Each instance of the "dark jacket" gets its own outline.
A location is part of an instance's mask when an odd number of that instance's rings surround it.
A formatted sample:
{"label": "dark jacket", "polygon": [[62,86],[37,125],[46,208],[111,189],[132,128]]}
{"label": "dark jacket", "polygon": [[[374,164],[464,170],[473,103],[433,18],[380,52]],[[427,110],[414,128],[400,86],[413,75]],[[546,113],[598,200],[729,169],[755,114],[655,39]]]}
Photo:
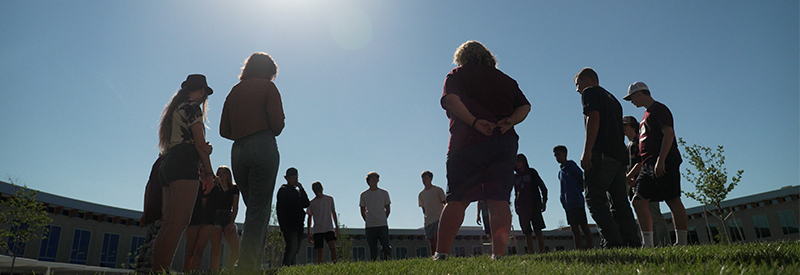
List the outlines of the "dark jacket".
{"label": "dark jacket", "polygon": [[307,208],[309,205],[309,199],[304,189],[300,188],[296,188],[287,184],[283,184],[279,189],[277,196],[276,211],[281,231],[290,232],[301,232],[304,228],[304,221],[306,213],[303,208]]}

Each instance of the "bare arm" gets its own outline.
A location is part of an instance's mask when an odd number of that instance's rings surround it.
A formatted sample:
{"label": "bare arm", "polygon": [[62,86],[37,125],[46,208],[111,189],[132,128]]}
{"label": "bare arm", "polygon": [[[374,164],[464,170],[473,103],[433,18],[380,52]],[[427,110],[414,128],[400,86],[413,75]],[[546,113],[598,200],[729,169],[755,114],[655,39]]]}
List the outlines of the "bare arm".
{"label": "bare arm", "polygon": [[366,222],[366,207],[364,206],[360,206],[361,215],[363,220]]}
{"label": "bare arm", "polygon": [[334,223],[335,229],[334,234],[335,232],[335,236],[338,236],[339,231],[338,233],[339,227],[338,218],[335,210],[332,210],[331,212]]}
{"label": "bare arm", "polygon": [[464,122],[468,125],[473,125],[473,122],[475,122],[473,127],[478,131],[488,136],[492,134],[493,129],[496,128],[494,124],[486,120],[482,119],[477,119],[467,108],[463,103],[458,95],[452,94],[448,94],[445,98],[446,107],[450,111],[458,118]]}
{"label": "bare arm", "polygon": [[666,158],[669,152],[674,141],[674,129],[670,126],[664,124],[661,128],[663,135],[663,137],[660,151],[659,156],[656,163],[655,170],[655,176],[659,177],[663,176],[666,172]]}
{"label": "bare arm", "polygon": [[233,224],[235,220],[238,213],[238,205],[239,195],[237,194],[236,193],[233,197],[232,213],[231,218],[231,224]]}
{"label": "bare arm", "polygon": [[628,185],[631,187],[635,187],[635,181],[639,174],[641,170],[641,163],[636,163],[626,175]]}
{"label": "bare arm", "polygon": [[194,145],[199,154],[204,173],[201,176],[201,180],[203,187],[204,193],[207,194],[210,192],[213,187],[213,180],[214,176],[211,164],[209,155],[206,150],[208,145],[206,143],[204,135],[204,127],[203,123],[195,123],[190,126],[193,135],[194,141]]}
{"label": "bare arm", "polygon": [[585,170],[591,169],[592,165],[591,161],[592,157],[592,152],[599,130],[600,116],[598,111],[590,111],[588,115],[585,116],[585,120],[586,134],[584,147],[583,154],[581,157],[581,167]]}
{"label": "bare arm", "polygon": [[390,205],[388,204],[386,205],[385,206],[385,212],[387,219],[389,216],[391,211],[390,209]]}
{"label": "bare arm", "polygon": [[310,243],[313,243],[313,236],[311,232],[312,224],[313,220],[312,217],[312,213],[309,213],[307,221],[308,226],[307,233],[308,238]]}

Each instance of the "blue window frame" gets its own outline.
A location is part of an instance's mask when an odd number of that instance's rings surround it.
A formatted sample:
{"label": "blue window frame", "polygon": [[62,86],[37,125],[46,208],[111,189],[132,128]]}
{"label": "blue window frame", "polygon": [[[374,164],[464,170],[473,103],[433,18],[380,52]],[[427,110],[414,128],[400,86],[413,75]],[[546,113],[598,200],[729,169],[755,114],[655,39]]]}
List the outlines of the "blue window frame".
{"label": "blue window frame", "polygon": [[136,259],[141,251],[142,246],[143,246],[145,241],[145,237],[137,236],[133,236],[131,239],[130,251],[129,255],[129,259],[128,263],[130,268],[134,268],[136,261]]}
{"label": "blue window frame", "polygon": [[38,260],[43,261],[55,262],[57,254],[59,239],[60,241],[61,228],[60,226],[50,225],[46,225],[47,233],[42,237]]}
{"label": "blue window frame", "polygon": [[119,239],[119,234],[104,233],[103,243],[101,252],[100,257],[100,267],[116,267]]}
{"label": "blue window frame", "polygon": [[752,218],[754,229],[756,234],[756,238],[764,238],[771,237],[771,233],[767,218],[765,214],[760,214],[762,215],[758,215],[752,216]]}
{"label": "blue window frame", "polygon": [[71,251],[70,256],[70,263],[77,264],[81,264],[86,265],[88,256],[88,251],[91,235],[91,231],[78,229],[75,229]]}

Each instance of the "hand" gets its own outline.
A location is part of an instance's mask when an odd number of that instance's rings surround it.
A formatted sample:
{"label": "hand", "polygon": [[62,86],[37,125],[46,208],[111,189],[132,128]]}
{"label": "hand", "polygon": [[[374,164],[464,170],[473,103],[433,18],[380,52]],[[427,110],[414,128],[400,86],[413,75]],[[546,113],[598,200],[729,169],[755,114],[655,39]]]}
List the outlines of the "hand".
{"label": "hand", "polygon": [[339,232],[338,228],[335,228],[334,233],[337,238],[339,234]]}
{"label": "hand", "polygon": [[501,133],[504,134],[509,130],[513,128],[514,125],[512,119],[510,118],[504,118],[497,123],[497,128],[498,126],[501,130]]}
{"label": "hand", "polygon": [[211,191],[214,185],[214,181],[215,177],[213,174],[205,174],[205,172],[201,178],[202,187],[203,185],[204,194],[209,194]]}
{"label": "hand", "polygon": [[546,200],[542,202],[542,207],[541,212],[545,212],[546,210],[546,203],[547,201]]}
{"label": "hand", "polygon": [[311,233],[309,233],[307,234],[309,242],[313,244],[314,243],[313,241],[313,237]]}
{"label": "hand", "polygon": [[478,119],[475,123],[474,128],[479,132],[487,136],[488,136],[492,135],[493,130],[497,127],[496,126],[495,124],[483,119]]}
{"label": "hand", "polygon": [[202,147],[202,151],[209,155],[212,154],[213,148],[213,146],[209,143],[211,142],[205,142],[207,143],[203,146]]}
{"label": "hand", "polygon": [[658,158],[656,162],[655,169],[654,173],[656,178],[658,178],[664,176],[666,173],[665,161],[661,161],[663,160],[660,158]]}
{"label": "hand", "polygon": [[228,233],[235,232],[236,228],[236,227],[233,221],[231,221],[231,223],[224,227],[224,233]]}
{"label": "hand", "polygon": [[592,161],[591,163],[592,156],[592,152],[590,151],[584,151],[581,157],[580,163],[581,161],[581,167],[586,171],[592,168]]}
{"label": "hand", "polygon": [[627,179],[627,183],[631,188],[635,188],[636,182],[636,178],[632,176],[630,176],[625,179]]}

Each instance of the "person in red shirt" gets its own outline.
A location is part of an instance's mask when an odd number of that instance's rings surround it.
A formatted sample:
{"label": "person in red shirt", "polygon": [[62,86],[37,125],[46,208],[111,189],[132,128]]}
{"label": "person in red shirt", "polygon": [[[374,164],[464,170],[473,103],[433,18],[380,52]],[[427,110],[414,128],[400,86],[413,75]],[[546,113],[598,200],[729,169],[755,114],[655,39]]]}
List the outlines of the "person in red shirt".
{"label": "person in red shirt", "polygon": [[[640,125],[639,138],[639,149],[642,160],[633,167],[627,175],[630,181],[634,178],[636,183],[633,202],[643,236],[644,246],[653,246],[653,224],[648,206],[649,200],[659,201],[664,200],[671,210],[677,235],[677,245],[687,245],[687,228],[688,220],[685,208],[680,198],[680,165],[682,161],[675,139],[673,117],[669,109],[663,104],[653,99],[646,84],[642,82],[635,82],[628,87],[628,94],[622,99],[630,101],[637,107],[645,107],[646,109]],[[638,175],[634,172],[639,171]]]}

